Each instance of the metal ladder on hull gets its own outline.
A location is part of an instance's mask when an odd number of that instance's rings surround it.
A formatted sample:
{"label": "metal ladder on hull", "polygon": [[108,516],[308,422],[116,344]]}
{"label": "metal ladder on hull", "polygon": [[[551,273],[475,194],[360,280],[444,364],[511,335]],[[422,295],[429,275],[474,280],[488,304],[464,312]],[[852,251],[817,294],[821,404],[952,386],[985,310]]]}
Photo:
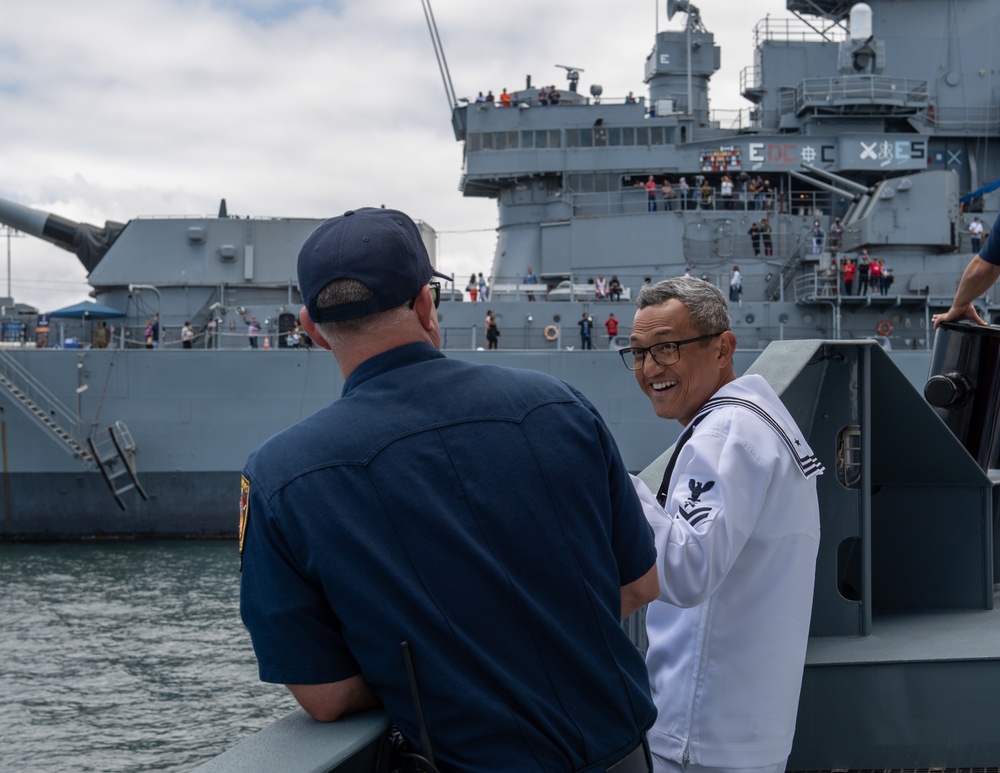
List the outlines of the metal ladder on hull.
{"label": "metal ladder on hull", "polygon": [[145,501],[148,497],[138,480],[134,465],[136,447],[127,428],[123,422],[117,420],[114,425],[108,427],[106,438],[102,433],[88,437],[88,444],[94,459],[121,510],[127,509],[120,495],[130,490],[135,490]]}
{"label": "metal ladder on hull", "polygon": [[117,421],[107,429],[107,437],[101,432],[94,432],[88,437],[86,446],[71,435],[55,418],[59,417],[72,424],[77,423],[73,413],[43,384],[12,357],[0,349],[0,387],[10,395],[22,410],[44,428],[46,434],[86,467],[100,472],[120,508],[125,511],[126,506],[120,495],[130,490],[136,490],[143,500],[149,499],[138,480],[134,463],[136,446],[124,422]]}

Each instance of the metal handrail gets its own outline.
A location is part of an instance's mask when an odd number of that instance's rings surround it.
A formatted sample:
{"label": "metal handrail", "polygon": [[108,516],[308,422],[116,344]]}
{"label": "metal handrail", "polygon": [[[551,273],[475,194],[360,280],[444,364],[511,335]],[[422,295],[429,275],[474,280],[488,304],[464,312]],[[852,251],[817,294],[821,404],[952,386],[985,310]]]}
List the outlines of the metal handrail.
{"label": "metal handrail", "polygon": [[7,352],[0,350],[0,372],[24,393],[27,398],[44,410],[56,415],[71,426],[77,426],[78,417],[56,396]]}

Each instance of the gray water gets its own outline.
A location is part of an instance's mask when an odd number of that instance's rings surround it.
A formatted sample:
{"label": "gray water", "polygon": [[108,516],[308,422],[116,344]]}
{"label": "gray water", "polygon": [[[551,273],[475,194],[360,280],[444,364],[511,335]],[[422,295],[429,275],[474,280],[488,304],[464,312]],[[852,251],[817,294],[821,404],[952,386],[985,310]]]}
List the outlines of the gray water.
{"label": "gray water", "polygon": [[234,541],[18,545],[0,544],[0,771],[189,771],[295,707],[284,687],[259,683],[250,640],[238,617],[238,553]]}

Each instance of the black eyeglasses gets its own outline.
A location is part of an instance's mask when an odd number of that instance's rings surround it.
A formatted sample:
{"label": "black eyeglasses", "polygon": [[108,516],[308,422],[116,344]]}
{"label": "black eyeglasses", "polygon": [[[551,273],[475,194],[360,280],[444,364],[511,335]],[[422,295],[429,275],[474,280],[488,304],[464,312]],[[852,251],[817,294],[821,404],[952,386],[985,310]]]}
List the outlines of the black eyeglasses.
{"label": "black eyeglasses", "polygon": [[711,339],[721,335],[724,331],[713,333],[679,341],[658,343],[648,347],[633,347],[620,349],[619,352],[625,365],[629,370],[638,371],[643,368],[646,354],[649,353],[655,363],[661,366],[666,366],[674,364],[680,360],[680,346],[687,344]]}
{"label": "black eyeglasses", "polygon": [[[429,285],[435,309],[438,310],[441,296],[441,282],[428,282]],[[416,297],[408,302],[408,308],[412,310],[414,307]]]}

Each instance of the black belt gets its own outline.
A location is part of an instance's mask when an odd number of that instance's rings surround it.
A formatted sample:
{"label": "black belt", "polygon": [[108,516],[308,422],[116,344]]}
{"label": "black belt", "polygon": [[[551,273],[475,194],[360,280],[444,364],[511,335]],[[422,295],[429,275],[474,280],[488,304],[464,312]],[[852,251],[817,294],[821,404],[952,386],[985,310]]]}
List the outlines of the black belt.
{"label": "black belt", "polygon": [[652,770],[650,762],[646,740],[644,736],[642,741],[630,752],[622,759],[606,768],[607,773],[651,773]]}

